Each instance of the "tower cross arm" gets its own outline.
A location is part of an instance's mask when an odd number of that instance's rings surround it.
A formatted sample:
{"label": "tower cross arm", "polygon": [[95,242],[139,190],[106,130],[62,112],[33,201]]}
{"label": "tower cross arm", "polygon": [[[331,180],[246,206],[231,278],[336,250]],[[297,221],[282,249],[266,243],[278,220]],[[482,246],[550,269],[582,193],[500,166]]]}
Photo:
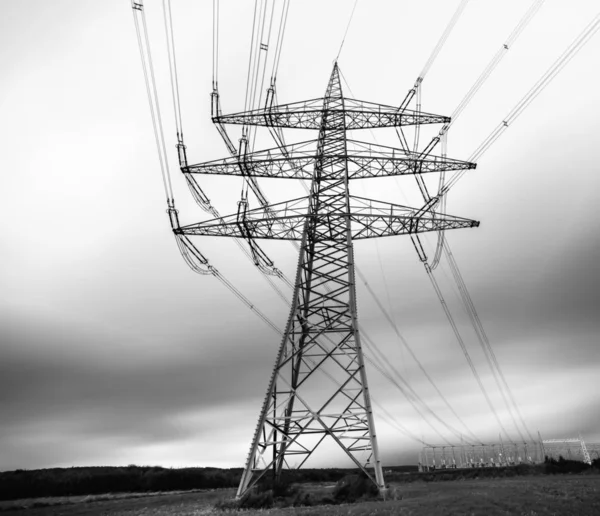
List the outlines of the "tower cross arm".
{"label": "tower cross arm", "polygon": [[[329,160],[346,160],[348,179],[355,179],[475,169],[475,163],[432,155],[423,155],[401,149],[348,139],[346,148],[327,154]],[[312,179],[316,157],[316,139],[306,142],[249,153],[245,155],[210,161],[204,163],[182,167],[184,173],[198,174],[280,178],[291,179]]]}
{"label": "tower cross arm", "polygon": [[[300,206],[301,199],[296,200],[293,206],[283,203],[269,207],[272,216],[266,216],[263,209],[249,210],[241,220],[238,214],[180,227],[179,234],[190,235],[236,237],[240,238],[248,236],[259,239],[302,240],[303,229],[308,219],[318,219],[318,227],[333,228],[350,221],[352,240],[419,233],[425,232],[476,227],[480,225],[478,221],[438,213],[434,214],[428,212],[418,215],[416,209],[356,197],[348,212],[342,213],[307,214]],[[315,240],[326,241],[336,239],[329,230],[323,229],[314,235]]]}
{"label": "tower cross arm", "polygon": [[323,99],[316,99],[300,102],[274,106],[243,112],[223,115],[219,114],[212,118],[213,122],[221,124],[251,125],[290,128],[319,129],[333,129],[329,125],[331,121],[336,120],[336,114],[343,113],[345,120],[345,128],[348,130],[430,124],[446,124],[451,121],[450,117],[405,109],[400,110],[397,107],[345,98],[343,106],[327,109],[327,116],[324,117]]}

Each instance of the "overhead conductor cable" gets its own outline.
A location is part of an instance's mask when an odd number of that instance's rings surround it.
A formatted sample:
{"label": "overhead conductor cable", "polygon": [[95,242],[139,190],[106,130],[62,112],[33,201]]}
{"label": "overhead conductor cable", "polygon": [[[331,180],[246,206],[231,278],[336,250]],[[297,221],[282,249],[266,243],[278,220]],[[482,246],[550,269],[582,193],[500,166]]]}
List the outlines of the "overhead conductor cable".
{"label": "overhead conductor cable", "polygon": [[[167,200],[168,212],[173,231],[179,230],[179,222],[173,196],[169,169],[161,119],[147,28],[144,10],[143,0],[132,0],[132,7],[134,20],[149,103],[155,139],[159,156],[159,161],[163,183]],[[251,309],[272,328],[278,331],[276,327],[260,310],[214,267],[190,240],[187,236],[175,233],[177,243],[183,257],[193,271],[202,274],[215,276],[247,306]]]}
{"label": "overhead conductor cable", "polygon": [[[443,249],[447,255],[464,304],[475,330],[499,389],[520,437],[524,440],[513,413],[513,407],[531,439],[531,434],[525,423],[498,363],[485,333],[458,267],[452,256],[448,245],[445,240],[443,232],[439,232],[438,241],[433,261],[429,265],[428,275],[438,265]],[[543,4],[543,0],[535,0],[506,40],[452,114],[452,122],[443,126],[438,137],[433,139],[431,149],[441,138],[442,144],[442,156],[446,155],[445,140],[448,129],[468,104],[499,63],[509,49]],[[444,190],[444,173],[440,177],[440,183],[438,194]],[[446,198],[442,195],[439,208],[444,211]],[[504,389],[508,392],[512,406],[506,397]],[[499,382],[498,375],[501,377],[503,385]],[[430,201],[425,197],[426,203]]]}
{"label": "overhead conductor cable", "polygon": [[[255,1],[255,9],[248,70],[245,104],[245,110],[252,106],[260,69],[262,68],[263,83],[266,66],[266,62],[259,57],[260,52],[268,50],[268,41],[265,45],[262,41],[266,20],[268,0]],[[219,6],[218,0],[213,0],[213,79],[212,110],[213,120],[231,155],[240,158],[242,153],[246,153],[248,149],[248,143],[250,138],[247,126],[242,126],[242,137],[239,150],[234,146],[225,128],[215,117],[220,115],[220,105],[218,88]],[[293,287],[289,279],[280,270],[276,268],[274,263],[255,241],[250,234],[246,234],[244,238],[248,243],[251,251],[252,260],[259,270],[267,275],[279,277],[289,288]],[[243,228],[243,221],[248,205],[248,188],[252,190],[267,215],[272,215],[268,200],[254,177],[245,174],[242,167],[243,180],[238,213]],[[269,37],[273,25],[270,21],[268,31]],[[271,22],[273,18],[273,7],[271,13]],[[216,219],[221,217],[215,214]],[[280,296],[282,292],[277,289]],[[244,161],[243,167],[247,166]]]}
{"label": "overhead conductor cable", "polygon": [[[429,264],[432,270],[438,265],[443,251],[445,253],[467,313],[471,321],[503,399],[519,435],[523,441],[525,440],[519,428],[513,411],[517,414],[522,426],[528,434],[530,439],[534,439],[526,424],[498,363],[461,274],[451,252],[449,245],[445,239],[443,231],[440,231],[433,261]],[[503,58],[543,4],[544,0],[534,0],[524,15],[478,78],[451,115],[453,121],[444,125],[436,141],[441,137],[442,145],[442,156],[446,156],[445,141],[448,130],[469,103]],[[445,212],[446,195],[443,195],[439,203],[441,212]],[[445,174],[440,174],[440,185],[438,189],[438,193],[443,191]],[[506,390],[510,401],[505,394]]]}
{"label": "overhead conductor cable", "polygon": [[[454,13],[442,35],[438,41],[417,79],[413,88],[402,103],[400,110],[404,109],[415,94],[417,98],[417,114],[420,110],[420,92],[421,84],[451,33],[461,16],[469,0],[462,0]],[[391,318],[373,291],[369,286],[364,276],[361,271],[357,269],[358,276],[367,287],[367,289],[388,321],[391,325],[399,339],[409,352],[429,381],[433,386],[446,405],[457,419],[477,441],[479,440],[469,429],[450,405],[437,386],[419,361],[410,347],[399,331],[397,326]],[[423,180],[419,175],[414,175],[423,194],[427,196],[427,189]],[[419,135],[419,124],[417,124],[415,130],[415,136],[413,148],[413,152],[417,151]],[[403,147],[408,151],[408,146],[402,132],[398,130],[398,135],[401,141],[405,142]]]}
{"label": "overhead conductor cable", "polygon": [[[593,19],[567,48],[517,104],[513,108],[490,134],[482,142],[469,157],[469,161],[477,161],[503,133],[522,113],[568,63],[600,29],[600,12]],[[464,174],[464,170],[455,174],[445,186],[443,190],[438,197],[446,194]]]}
{"label": "overhead conductor cable", "polygon": [[[471,101],[496,68],[529,23],[542,6],[545,0],[534,0],[526,12],[512,31],[469,90],[452,113],[450,122],[444,125],[440,131],[436,141],[441,141],[442,151],[442,157],[446,157],[447,133],[458,117]],[[440,260],[445,240],[445,231],[440,231],[438,235],[438,239],[434,257],[430,265],[434,271]],[[443,190],[445,182],[445,173],[443,170],[440,175],[438,190],[438,195]],[[445,213],[446,198],[444,196],[440,202],[439,211]]]}
{"label": "overhead conductor cable", "polygon": [[[461,425],[465,428],[467,432],[475,442],[482,442],[468,427],[456,412],[442,393],[417,357],[412,349],[406,340],[400,332],[397,325],[389,313],[385,308],[374,291],[369,284],[366,277],[357,265],[355,265],[356,274],[363,283],[379,309],[393,329],[400,342],[409,352],[411,356],[440,397],[448,409]],[[371,341],[366,334],[364,329],[361,329],[361,333],[365,339],[366,343]],[[351,94],[353,95],[352,91],[344,75],[340,72],[342,77]],[[372,130],[370,130],[376,142],[378,140]],[[395,370],[396,375],[403,381],[397,370]]]}

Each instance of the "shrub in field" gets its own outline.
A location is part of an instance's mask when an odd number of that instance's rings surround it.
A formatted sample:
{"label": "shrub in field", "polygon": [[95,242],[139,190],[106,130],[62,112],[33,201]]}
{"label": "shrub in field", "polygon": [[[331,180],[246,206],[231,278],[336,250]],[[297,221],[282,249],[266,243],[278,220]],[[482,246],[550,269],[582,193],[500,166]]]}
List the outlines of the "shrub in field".
{"label": "shrub in field", "polygon": [[256,491],[258,492],[251,491],[242,497],[238,504],[238,508],[245,509],[265,509],[273,507],[274,503],[274,498],[272,490],[266,490],[264,491]]}
{"label": "shrub in field", "polygon": [[270,484],[266,484],[273,494],[274,498],[287,498],[293,496],[297,493],[297,488],[294,487],[292,483],[288,477],[283,476],[276,481]]}
{"label": "shrub in field", "polygon": [[316,501],[310,494],[311,493],[298,493],[295,498],[292,504],[294,507],[305,506],[311,506],[315,505]]}
{"label": "shrub in field", "polygon": [[590,469],[589,465],[583,462],[563,459],[565,458],[560,455],[558,460],[546,457],[545,463],[546,473],[553,474],[577,473],[581,473]]}
{"label": "shrub in field", "polygon": [[239,510],[239,501],[234,498],[224,498],[226,499],[221,499],[217,501],[214,505],[214,509],[221,511],[226,511]]}
{"label": "shrub in field", "polygon": [[280,507],[290,506],[295,504],[297,496],[297,490],[292,484],[288,477],[284,476],[276,480],[271,479],[267,479],[259,484],[240,499],[237,504],[237,508],[242,509],[263,509],[270,508],[276,505]]}
{"label": "shrub in field", "polygon": [[296,496],[294,500],[292,505],[295,507],[308,507],[324,505],[335,505],[339,503],[338,501],[334,499],[330,496],[321,496],[321,497],[307,493],[300,492]]}
{"label": "shrub in field", "polygon": [[373,483],[365,474],[356,474],[354,475],[348,475],[337,482],[336,486],[333,492],[333,496],[336,501],[340,503],[349,502],[354,502],[360,499],[375,498],[379,496],[378,488]]}
{"label": "shrub in field", "polygon": [[526,464],[518,464],[512,468],[516,475],[529,475],[541,472],[540,471],[540,466],[536,465]]}

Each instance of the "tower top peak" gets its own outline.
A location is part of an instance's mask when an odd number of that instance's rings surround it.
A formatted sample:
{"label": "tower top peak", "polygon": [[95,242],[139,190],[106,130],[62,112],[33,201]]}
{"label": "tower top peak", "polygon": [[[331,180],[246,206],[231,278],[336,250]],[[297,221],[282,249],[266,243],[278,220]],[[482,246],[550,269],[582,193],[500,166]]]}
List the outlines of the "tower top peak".
{"label": "tower top peak", "polygon": [[339,98],[343,97],[343,93],[341,85],[340,76],[340,72],[339,67],[337,61],[335,61],[331,75],[329,81],[326,92],[325,97],[332,97]]}

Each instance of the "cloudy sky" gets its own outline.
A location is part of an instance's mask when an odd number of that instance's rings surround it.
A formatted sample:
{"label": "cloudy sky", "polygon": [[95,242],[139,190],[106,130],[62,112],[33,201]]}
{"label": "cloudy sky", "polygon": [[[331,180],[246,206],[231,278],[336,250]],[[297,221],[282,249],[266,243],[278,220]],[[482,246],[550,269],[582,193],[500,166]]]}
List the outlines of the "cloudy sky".
{"label": "cloudy sky", "polygon": [[[137,464],[239,466],[245,458],[279,338],[214,278],[194,275],[180,258],[168,221],[129,1],[2,1],[0,7],[0,121],[1,153],[0,326],[0,470],[57,466]],[[480,228],[449,233],[448,238],[496,354],[529,428],[547,438],[583,435],[589,442],[600,442],[600,399],[596,391],[600,356],[600,240],[597,228],[600,148],[600,78],[597,65],[600,38],[597,34],[458,184],[448,199],[448,213],[482,221]],[[470,429],[483,439],[496,440],[499,432],[408,239],[400,237],[356,243],[357,263],[425,367]],[[397,106],[413,84],[459,1],[359,1],[339,62],[354,97]],[[594,0],[548,0],[449,134],[449,156],[466,159],[599,10]],[[423,110],[449,115],[524,13],[530,2],[472,0],[423,84]],[[351,1],[292,0],[278,80],[279,101],[288,102],[322,96],[352,8]],[[227,151],[210,121],[211,59],[211,1],[172,0],[184,126],[191,163],[224,157]],[[222,0],[220,86],[224,112],[243,109],[253,2]],[[196,242],[213,264],[273,320],[283,327],[287,310],[229,239],[208,238]],[[145,1],[177,204],[183,224],[205,219],[177,171],[160,1]],[[357,285],[361,325],[401,373],[440,416],[455,424],[362,285]],[[390,383],[368,366],[372,396],[412,432],[430,442],[441,440]],[[466,324],[446,267],[441,265],[437,273],[482,378],[510,433],[513,428],[472,330]],[[375,415],[384,464],[414,463],[419,445]],[[417,205],[412,179],[357,181],[356,194]],[[214,205],[224,214],[235,212],[240,183],[236,178],[201,179]],[[269,242],[264,247],[280,268],[293,277],[296,257],[290,244]],[[264,188],[272,201],[285,199],[290,186],[264,180]],[[388,144],[393,136],[380,129],[375,137]],[[371,141],[369,132],[352,136]],[[314,465],[330,464],[323,456]]]}

